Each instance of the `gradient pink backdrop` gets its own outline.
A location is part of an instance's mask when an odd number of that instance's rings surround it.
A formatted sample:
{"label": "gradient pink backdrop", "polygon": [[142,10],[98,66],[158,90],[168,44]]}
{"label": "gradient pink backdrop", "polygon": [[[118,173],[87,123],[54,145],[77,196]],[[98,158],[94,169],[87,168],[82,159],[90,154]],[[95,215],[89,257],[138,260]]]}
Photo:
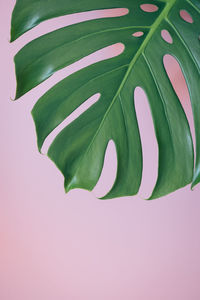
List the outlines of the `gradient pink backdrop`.
{"label": "gradient pink backdrop", "polygon": [[[200,186],[192,192],[187,187],[160,199],[148,202],[138,196],[104,201],[98,200],[93,193],[82,190],[73,190],[68,195],[64,193],[62,176],[47,157],[38,153],[36,145],[36,137],[30,111],[39,96],[63,76],[75,70],[76,66],[63,70],[16,102],[9,100],[14,97],[15,83],[13,56],[20,47],[33,38],[54,28],[55,21],[48,22],[21,38],[11,46],[9,42],[10,16],[15,0],[0,1],[1,25],[1,100],[0,119],[1,139],[0,156],[1,160],[0,197],[0,300],[7,300],[101,300],[134,300],[174,300],[200,300],[200,237],[199,233],[200,221]],[[143,182],[140,195],[150,191],[156,175],[156,148],[150,115],[145,103],[144,95],[137,98],[137,106],[144,145],[145,167]],[[96,188],[96,195],[108,188],[114,173],[114,153],[112,148],[107,156],[105,168],[109,171]],[[190,117],[188,98],[181,75],[175,65],[171,64],[178,91]],[[77,17],[61,18],[61,25],[77,22]]]}

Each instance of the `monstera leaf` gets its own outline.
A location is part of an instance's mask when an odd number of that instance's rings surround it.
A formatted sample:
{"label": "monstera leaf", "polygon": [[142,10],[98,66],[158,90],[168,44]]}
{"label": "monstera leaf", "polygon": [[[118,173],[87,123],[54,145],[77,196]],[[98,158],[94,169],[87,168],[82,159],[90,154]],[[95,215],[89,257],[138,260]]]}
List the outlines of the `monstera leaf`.
{"label": "monstera leaf", "polygon": [[[24,33],[45,20],[69,14],[87,11],[116,8],[128,8],[128,14],[113,18],[106,18],[91,20],[68,26],[44,35],[32,41],[19,51],[15,57],[17,85],[16,98],[17,99],[48,78],[57,71],[102,48],[117,43],[123,43],[125,47],[123,53],[115,57],[95,63],[67,77],[58,83],[39,99],[32,111],[37,133],[39,151],[47,136],[68,116],[85,101],[96,93],[100,93],[100,99],[59,133],[48,150],[48,155],[55,163],[64,175],[66,192],[74,188],[83,188],[91,191],[100,177],[104,160],[105,150],[109,141],[113,140],[116,146],[118,165],[116,178],[111,191],[103,198],[111,198],[136,194],[140,186],[142,173],[142,150],[133,96],[135,88],[139,86],[144,90],[148,98],[155,130],[159,153],[158,175],[156,184],[150,199],[158,198],[190,183],[194,186],[200,181],[200,45],[199,37],[200,33],[200,0],[100,0],[42,0],[38,1],[28,0],[17,0],[12,17],[11,41],[15,40]],[[189,91],[192,105],[196,138],[196,157],[194,169],[194,152],[190,129],[184,111],[169,79],[163,63],[163,58],[165,54],[173,55],[179,63],[184,74]],[[171,36],[172,42],[168,42],[160,36],[163,29]],[[144,3],[154,5],[154,12],[146,12]],[[191,16],[188,22],[181,14],[185,11]],[[140,37],[134,33],[143,32]]]}

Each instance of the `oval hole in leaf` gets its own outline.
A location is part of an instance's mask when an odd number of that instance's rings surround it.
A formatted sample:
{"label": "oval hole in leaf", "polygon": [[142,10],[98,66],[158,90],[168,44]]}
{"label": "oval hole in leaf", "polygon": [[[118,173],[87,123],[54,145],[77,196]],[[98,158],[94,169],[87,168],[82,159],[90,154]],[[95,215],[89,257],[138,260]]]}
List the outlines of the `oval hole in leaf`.
{"label": "oval hole in leaf", "polygon": [[182,19],[188,23],[193,23],[194,22],[193,19],[189,13],[185,10],[180,10],[180,15]]}
{"label": "oval hole in leaf", "polygon": [[153,4],[143,4],[141,5],[140,6],[140,7],[143,11],[148,12],[154,12],[158,10],[158,6]]}
{"label": "oval hole in leaf", "polygon": [[164,30],[161,31],[161,36],[163,39],[165,41],[170,44],[174,43],[173,42],[173,40],[169,32],[169,31],[164,29]]}
{"label": "oval hole in leaf", "polygon": [[92,96],[85,101],[75,110],[60,124],[48,135],[43,144],[41,151],[42,154],[47,154],[49,148],[51,144],[57,135],[67,126],[76,119],[93,105],[100,99],[101,94],[99,93],[97,93]]}
{"label": "oval hole in leaf", "polygon": [[147,96],[143,89],[140,87],[136,87],[134,93],[134,99],[136,112],[139,128],[141,138],[143,157],[143,169],[141,187],[140,185],[139,193],[143,198],[148,198],[151,194],[156,182],[158,174],[158,147],[155,135],[154,127],[150,109]]}
{"label": "oval hole in leaf", "polygon": [[192,109],[189,92],[185,78],[180,66],[177,60],[172,55],[166,54],[163,58],[163,63],[167,74],[175,92],[183,108],[189,123],[194,143],[195,143],[194,125]]}
{"label": "oval hole in leaf", "polygon": [[132,34],[134,37],[140,37],[144,35],[144,32],[140,31],[136,32]]}
{"label": "oval hole in leaf", "polygon": [[99,198],[101,198],[107,194],[112,188],[114,184],[116,178],[117,172],[117,155],[116,148],[115,144],[113,140],[110,140],[107,146],[104,159],[104,163],[100,177],[96,185],[93,190],[94,194]]}

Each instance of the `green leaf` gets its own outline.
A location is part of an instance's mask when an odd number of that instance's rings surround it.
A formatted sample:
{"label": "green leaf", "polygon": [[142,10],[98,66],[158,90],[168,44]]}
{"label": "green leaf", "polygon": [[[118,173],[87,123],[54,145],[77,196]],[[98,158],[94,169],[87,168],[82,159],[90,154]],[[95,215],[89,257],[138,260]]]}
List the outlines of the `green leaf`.
{"label": "green leaf", "polygon": [[[159,152],[158,178],[150,199],[158,198],[190,183],[194,186],[200,181],[200,45],[199,37],[200,33],[200,0],[100,0],[75,0],[42,0],[38,1],[26,0],[17,0],[12,17],[11,42],[44,20],[73,13],[112,8],[127,8],[130,12],[124,16],[91,20],[65,27],[42,36],[32,41],[19,51],[15,57],[17,83],[16,100],[20,97],[61,69],[98,50],[116,43],[123,43],[125,47],[123,53],[115,57],[91,65],[69,76],[57,84],[39,99],[32,111],[36,127],[39,151],[47,136],[68,116],[85,101],[97,92],[101,94],[100,99],[79,117],[61,131],[50,146],[48,155],[55,163],[64,175],[66,191],[75,188],[93,189],[99,179],[102,169],[106,147],[110,140],[115,141],[118,161],[116,180],[111,190],[103,199],[136,194],[140,186],[142,174],[142,151],[137,119],[133,97],[135,88],[139,86],[145,91],[151,110]],[[190,95],[193,113],[196,137],[196,160],[194,169],[194,150],[189,125],[183,109],[164,68],[163,58],[166,53],[174,56],[179,63],[185,77]],[[158,9],[153,12],[145,12],[140,5],[146,3],[156,5]],[[161,30],[167,30],[173,39],[172,45],[161,38]],[[192,18],[192,23],[185,21],[180,15],[181,10],[187,11]],[[144,32],[142,36],[138,37],[131,35],[140,31]]]}

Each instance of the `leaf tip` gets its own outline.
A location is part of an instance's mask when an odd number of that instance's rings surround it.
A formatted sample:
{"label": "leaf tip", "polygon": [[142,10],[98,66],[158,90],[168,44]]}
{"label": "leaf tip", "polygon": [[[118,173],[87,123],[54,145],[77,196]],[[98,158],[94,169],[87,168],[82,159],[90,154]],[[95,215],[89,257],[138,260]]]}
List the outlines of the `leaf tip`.
{"label": "leaf tip", "polygon": [[10,96],[10,101],[14,102],[15,100],[16,102],[16,99],[11,97]]}
{"label": "leaf tip", "polygon": [[194,191],[195,188],[197,184],[198,183],[194,181],[194,182],[191,183],[190,190],[193,191]]}
{"label": "leaf tip", "polygon": [[199,171],[196,175],[197,176],[194,175],[190,188],[192,191],[193,191],[196,186],[200,181],[200,179],[198,175],[199,175]]}
{"label": "leaf tip", "polygon": [[64,187],[66,195],[70,190],[71,190],[78,187],[76,184],[75,179],[74,177],[70,177],[66,178],[66,176],[64,182]]}

